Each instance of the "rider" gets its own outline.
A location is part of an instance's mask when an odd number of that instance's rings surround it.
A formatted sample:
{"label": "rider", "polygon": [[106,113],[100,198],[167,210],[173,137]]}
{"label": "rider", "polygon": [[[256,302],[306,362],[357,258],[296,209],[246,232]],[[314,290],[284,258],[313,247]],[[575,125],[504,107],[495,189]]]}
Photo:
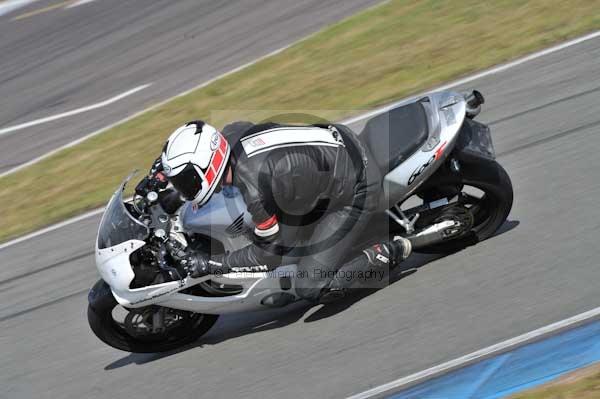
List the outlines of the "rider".
{"label": "rider", "polygon": [[[184,200],[192,201],[198,207],[204,205],[221,186],[233,185],[241,192],[253,221],[252,244],[224,255],[207,257],[189,250],[182,260],[192,277],[200,277],[217,269],[264,270],[266,264],[271,270],[295,257],[298,268],[295,285],[298,296],[310,301],[325,303],[345,296],[348,288],[363,284],[370,278],[395,266],[411,254],[410,240],[398,236],[382,242],[359,243],[370,224],[379,200],[382,183],[380,173],[367,149],[350,129],[340,124],[299,126],[268,123],[255,125],[249,122],[236,122],[225,127],[222,134],[204,121],[192,121],[177,129],[165,144],[160,158],[155,162],[150,174],[138,188],[153,181],[170,182]],[[356,247],[361,245],[363,250],[355,253]]]}

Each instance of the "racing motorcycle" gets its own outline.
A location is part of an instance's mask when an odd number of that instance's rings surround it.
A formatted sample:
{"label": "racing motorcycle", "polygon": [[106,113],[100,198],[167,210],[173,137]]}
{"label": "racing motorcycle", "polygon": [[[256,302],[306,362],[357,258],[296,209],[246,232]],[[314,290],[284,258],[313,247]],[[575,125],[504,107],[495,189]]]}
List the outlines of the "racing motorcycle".
{"label": "racing motorcycle", "polygon": [[[297,300],[294,278],[295,264],[286,264],[274,270],[224,272],[193,278],[178,266],[169,248],[191,249],[209,254],[216,254],[236,250],[250,243],[251,218],[240,192],[233,187],[226,187],[200,209],[187,202],[175,212],[166,212],[159,189],[124,200],[124,191],[131,174],[117,189],[105,209],[98,232],[95,251],[96,266],[101,277],[89,293],[88,319],[91,329],[99,339],[112,347],[131,352],[158,352],[171,350],[192,342],[207,332],[222,314],[252,311],[284,306]],[[432,94],[389,110],[370,119],[358,137],[370,149],[381,172],[383,189],[378,216],[389,225],[385,234],[394,235],[400,234],[410,239],[416,252],[450,253],[491,237],[505,221],[512,207],[513,191],[509,175],[496,160],[489,127],[473,119],[479,114],[484,98],[477,90],[464,94],[447,91]]]}

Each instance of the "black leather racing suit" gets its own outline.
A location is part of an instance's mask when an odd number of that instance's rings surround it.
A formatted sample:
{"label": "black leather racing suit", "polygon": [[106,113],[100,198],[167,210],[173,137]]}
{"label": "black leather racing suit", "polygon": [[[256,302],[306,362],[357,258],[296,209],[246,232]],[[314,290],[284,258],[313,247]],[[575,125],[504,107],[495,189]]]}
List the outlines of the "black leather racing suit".
{"label": "black leather racing suit", "polygon": [[[376,209],[381,189],[381,175],[371,156],[352,131],[343,125],[285,126],[272,123],[256,125],[246,122],[238,122],[225,127],[222,132],[232,147],[231,163],[233,174],[233,183],[241,192],[254,222],[253,243],[217,259],[228,267],[250,267],[258,265],[267,265],[273,268],[283,263],[298,262],[296,292],[305,299],[316,300],[323,288],[327,287],[334,278],[337,270],[363,247],[357,247],[359,237],[363,234]],[[350,269],[368,268],[365,256],[355,259]]]}

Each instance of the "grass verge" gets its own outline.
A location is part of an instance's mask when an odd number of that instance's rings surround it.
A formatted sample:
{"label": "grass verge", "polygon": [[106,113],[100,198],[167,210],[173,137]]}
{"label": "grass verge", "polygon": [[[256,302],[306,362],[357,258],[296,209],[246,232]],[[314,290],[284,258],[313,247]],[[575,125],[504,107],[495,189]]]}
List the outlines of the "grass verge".
{"label": "grass verge", "polygon": [[546,385],[513,395],[510,399],[595,399],[600,398],[600,363],[584,369],[579,370]]}
{"label": "grass verge", "polygon": [[[216,110],[362,109],[376,106],[533,51],[581,34],[600,28],[600,0],[498,0],[494,1],[468,0],[443,1],[431,0],[394,0],[341,21],[279,54],[177,99],[14,174],[0,178],[0,199],[1,241],[102,205],[124,175],[134,168],[146,168],[159,152],[164,140],[172,130],[186,121],[201,118],[218,126],[242,116]],[[342,113],[329,113],[328,117],[342,117]],[[211,114],[221,116],[211,119]]]}

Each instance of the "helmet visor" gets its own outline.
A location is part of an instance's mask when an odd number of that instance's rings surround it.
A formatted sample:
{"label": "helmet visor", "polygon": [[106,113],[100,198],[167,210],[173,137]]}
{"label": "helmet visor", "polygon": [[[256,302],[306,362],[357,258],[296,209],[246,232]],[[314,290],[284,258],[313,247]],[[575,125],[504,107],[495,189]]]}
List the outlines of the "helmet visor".
{"label": "helmet visor", "polygon": [[174,176],[169,177],[170,182],[171,182],[176,190],[188,201],[192,201],[202,189],[203,180],[192,163],[188,163],[184,169],[181,172]]}

